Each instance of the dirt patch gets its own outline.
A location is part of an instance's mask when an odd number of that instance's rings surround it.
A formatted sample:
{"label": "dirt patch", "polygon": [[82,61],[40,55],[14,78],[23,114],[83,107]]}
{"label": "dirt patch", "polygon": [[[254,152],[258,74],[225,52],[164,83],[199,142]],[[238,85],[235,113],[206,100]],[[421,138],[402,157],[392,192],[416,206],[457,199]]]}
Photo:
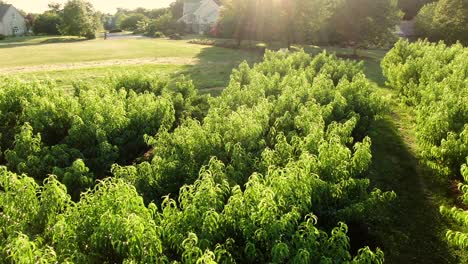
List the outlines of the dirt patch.
{"label": "dirt patch", "polygon": [[22,66],[16,67],[0,68],[0,74],[9,74],[30,72],[47,71],[69,70],[85,68],[116,66],[138,65],[153,64],[158,64],[165,65],[163,64],[182,65],[193,65],[197,64],[200,60],[193,58],[167,57],[162,58],[150,58],[130,59],[110,60],[96,61],[84,62],[70,63],[58,64],[44,65]]}

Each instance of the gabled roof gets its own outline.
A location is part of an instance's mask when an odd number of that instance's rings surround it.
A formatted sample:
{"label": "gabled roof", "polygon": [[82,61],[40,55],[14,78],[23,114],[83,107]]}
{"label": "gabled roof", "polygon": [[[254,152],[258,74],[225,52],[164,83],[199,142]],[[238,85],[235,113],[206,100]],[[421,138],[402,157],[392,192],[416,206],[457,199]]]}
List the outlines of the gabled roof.
{"label": "gabled roof", "polygon": [[[198,13],[205,2],[205,0],[185,0],[184,3],[184,15],[177,21],[182,21],[186,18],[190,16]],[[219,0],[212,0],[216,5],[221,6],[221,1]],[[190,7],[190,11],[188,11],[186,12],[185,8],[189,6],[186,5],[193,5],[191,6]]]}
{"label": "gabled roof", "polygon": [[1,21],[8,10],[12,5],[10,4],[0,4],[0,19]]}

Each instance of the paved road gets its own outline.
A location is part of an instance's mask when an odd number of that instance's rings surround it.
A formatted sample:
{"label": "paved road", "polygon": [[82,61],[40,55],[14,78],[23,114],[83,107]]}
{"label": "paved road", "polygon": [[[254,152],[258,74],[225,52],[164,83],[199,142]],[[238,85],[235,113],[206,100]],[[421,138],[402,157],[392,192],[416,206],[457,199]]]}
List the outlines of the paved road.
{"label": "paved road", "polygon": [[110,40],[127,39],[142,39],[149,38],[142,35],[135,35],[131,33],[108,33],[107,35],[107,39]]}

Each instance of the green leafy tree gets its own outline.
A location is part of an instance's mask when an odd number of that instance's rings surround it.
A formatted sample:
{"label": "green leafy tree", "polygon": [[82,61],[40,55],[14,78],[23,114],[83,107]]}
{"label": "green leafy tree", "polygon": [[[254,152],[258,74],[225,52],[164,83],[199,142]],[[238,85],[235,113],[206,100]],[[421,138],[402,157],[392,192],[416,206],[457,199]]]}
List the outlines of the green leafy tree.
{"label": "green leafy tree", "polygon": [[440,38],[440,33],[437,28],[435,28],[434,18],[435,10],[437,3],[431,3],[423,6],[418,13],[415,19],[415,28],[416,32],[419,36],[423,36],[428,38],[431,39],[435,39]]}
{"label": "green leafy tree", "polygon": [[99,18],[94,10],[93,6],[90,3],[83,0],[69,0],[64,6],[62,14],[61,12],[62,22],[60,26],[59,25],[59,30],[62,35],[67,35],[80,36],[92,39],[96,37],[96,31],[101,27]]}
{"label": "green leafy tree", "polygon": [[428,38],[433,41],[444,40],[448,45],[459,41],[466,45],[468,44],[468,2],[464,0],[439,0],[438,2],[425,5],[420,11],[416,17],[416,31],[419,36]]}
{"label": "green leafy tree", "polygon": [[174,18],[178,18],[177,19],[182,17],[183,13],[184,0],[177,0],[171,3],[169,8],[171,13]]}
{"label": "green leafy tree", "polygon": [[178,26],[177,22],[174,18],[170,12],[168,12],[155,19],[151,20],[147,22],[140,23],[139,27],[141,28],[137,31],[145,32],[143,33],[147,36],[154,37],[158,34],[158,32],[166,35],[170,35],[176,33],[178,28]]}
{"label": "green leafy tree", "polygon": [[119,25],[118,25],[120,29],[131,31],[135,31],[138,27],[138,23],[142,23],[147,21],[149,19],[143,14],[139,13],[135,13],[125,17],[120,23]]}
{"label": "green leafy tree", "polygon": [[424,5],[434,1],[435,0],[398,0],[398,7],[403,11],[404,15],[403,19],[408,20],[413,19],[418,13],[419,11]]}
{"label": "green leafy tree", "polygon": [[[427,166],[435,171],[438,175],[462,181],[459,185],[461,193],[460,200],[468,205],[468,110],[466,102],[468,101],[468,87],[466,83],[466,63],[468,59],[468,48],[464,47],[459,43],[448,47],[443,43],[434,44],[427,41],[420,41],[413,43],[406,41],[398,41],[382,62],[382,68],[389,85],[399,90],[401,97],[415,108],[417,140],[422,160]],[[468,211],[455,207],[440,206],[440,213],[453,221],[457,226],[447,231],[446,235],[449,243],[463,249],[468,249]]]}
{"label": "green leafy tree", "polygon": [[335,10],[335,5],[334,1],[322,0],[282,0],[280,7],[280,18],[282,27],[280,35],[286,40],[288,49],[292,43],[304,43],[309,37],[309,35],[313,35],[322,29],[325,28]]}
{"label": "green leafy tree", "polygon": [[42,14],[38,15],[35,20],[32,28],[34,33],[37,34],[58,35],[60,34],[59,29],[58,29],[61,23],[61,18],[59,14],[53,11],[47,11]]}
{"label": "green leafy tree", "polygon": [[354,47],[373,45],[384,45],[391,41],[394,36],[393,31],[400,20],[401,14],[397,6],[397,0],[344,0],[338,2],[334,15],[331,21],[336,37],[340,42],[344,42]]}
{"label": "green leafy tree", "polygon": [[[369,179],[365,178],[372,161],[371,141],[367,133],[370,121],[383,112],[384,100],[374,92],[373,85],[363,76],[362,63],[341,60],[324,52],[314,57],[304,52],[288,53],[267,51],[263,62],[251,67],[244,62],[233,72],[228,86],[219,97],[209,99],[199,95],[192,82],[182,79],[174,84],[143,73],[111,77],[107,85],[96,86],[77,84],[72,92],[64,93],[52,83],[34,83],[9,80],[0,82],[0,129],[8,167],[16,173],[0,166],[0,259],[22,263],[170,263],[174,262],[195,263],[383,263],[382,250],[364,247],[356,252],[350,250],[347,221],[377,221],[381,211],[396,195],[373,188]],[[65,150],[76,149],[81,156],[67,158]],[[64,165],[50,167],[49,161],[64,161]],[[134,162],[135,158],[146,152],[144,162]],[[58,176],[46,176],[52,172]]]}
{"label": "green leafy tree", "polygon": [[255,0],[223,0],[223,7],[222,11],[220,15],[220,24],[223,34],[227,36],[235,38],[239,47],[241,44],[242,40],[247,39],[252,39],[255,25],[253,21],[255,18]]}

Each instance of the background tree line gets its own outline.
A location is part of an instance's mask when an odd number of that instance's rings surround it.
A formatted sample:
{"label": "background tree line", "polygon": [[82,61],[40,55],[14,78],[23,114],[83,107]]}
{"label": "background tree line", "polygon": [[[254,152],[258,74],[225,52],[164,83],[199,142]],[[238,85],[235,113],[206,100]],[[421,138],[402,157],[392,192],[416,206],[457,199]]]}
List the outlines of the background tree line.
{"label": "background tree line", "polygon": [[[383,46],[394,41],[396,27],[401,19],[415,19],[415,35],[433,41],[443,40],[448,43],[459,41],[466,45],[468,41],[468,1],[464,0],[301,0],[221,0],[222,9],[219,20],[211,32],[212,36],[236,39],[238,45],[244,40],[256,40],[266,42],[282,42],[289,47],[292,43],[341,44],[357,47],[364,46]],[[176,21],[183,15],[184,0],[176,0],[168,8],[148,9],[143,8],[129,9],[119,8],[115,14],[105,14],[94,10],[93,6],[84,0],[70,0],[63,7],[58,4],[50,4],[48,10],[41,14],[24,14],[29,28],[36,34],[65,35],[73,35],[94,38],[97,30],[117,31],[124,30],[155,37],[177,33],[182,33],[186,26]]]}
{"label": "background tree line", "polygon": [[97,12],[89,2],[81,0],[70,0],[62,7],[60,4],[54,3],[49,4],[49,9],[43,13],[38,15],[30,14],[26,15],[27,21],[30,21],[32,30],[36,34],[61,35],[70,35],[84,37],[88,39],[92,39],[96,37],[96,32],[102,28],[101,17],[101,13]]}
{"label": "background tree line", "polygon": [[269,0],[222,0],[223,6],[219,23],[219,31],[223,37],[235,37],[239,43],[244,39],[252,39],[264,41],[284,41],[288,47],[292,43],[310,42],[319,44],[324,43],[330,44],[347,43],[352,45],[367,44],[378,45],[390,40],[393,36],[393,32],[402,15],[395,0]]}
{"label": "background tree line", "polygon": [[183,12],[183,0],[177,0],[166,8],[149,9],[141,8],[132,9],[118,8],[116,14],[108,14],[97,11],[93,8],[92,4],[84,0],[70,0],[62,7],[60,4],[54,3],[49,4],[49,9],[41,14],[29,14],[23,13],[30,28],[34,34],[61,35],[73,35],[86,37],[90,39],[95,37],[96,31],[102,30],[111,31],[130,31],[154,36],[158,32],[163,32],[160,34],[171,34],[178,31],[177,19],[181,17]]}
{"label": "background tree line", "polygon": [[124,30],[151,36],[155,36],[156,32],[160,32],[167,35],[175,33],[177,31],[177,20],[182,16],[183,10],[183,0],[177,0],[168,7],[167,8],[147,9],[143,8],[129,9],[119,8],[114,15],[108,14],[103,17],[104,28],[109,31],[116,30]]}
{"label": "background tree line", "polygon": [[468,0],[440,0],[429,3],[423,6],[415,18],[415,27],[417,35],[423,38],[427,38],[431,41],[437,41],[442,40],[449,44],[459,41],[466,46],[468,43]]}

